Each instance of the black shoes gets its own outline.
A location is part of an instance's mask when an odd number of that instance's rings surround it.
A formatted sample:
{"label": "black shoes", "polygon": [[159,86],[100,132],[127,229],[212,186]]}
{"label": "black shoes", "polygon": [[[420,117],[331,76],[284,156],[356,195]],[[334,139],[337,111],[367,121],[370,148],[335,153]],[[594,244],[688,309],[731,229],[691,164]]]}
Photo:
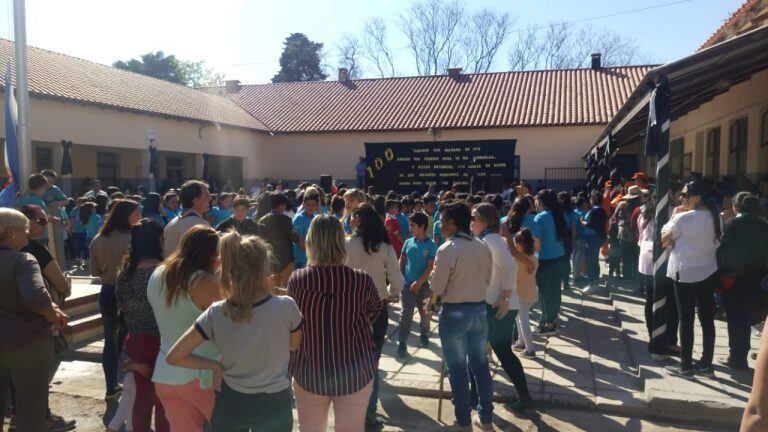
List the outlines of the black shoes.
{"label": "black shoes", "polygon": [[408,354],[407,347],[405,343],[400,343],[398,347],[397,356],[397,358],[402,359],[407,358]]}
{"label": "black shoes", "polygon": [[535,403],[531,397],[523,398],[509,405],[510,409],[515,412],[523,412],[535,408]]}
{"label": "black shoes", "polygon": [[729,356],[727,357],[723,357],[717,360],[719,364],[733,370],[743,370],[741,371],[750,370],[746,359],[740,361],[736,360]]}
{"label": "black shoes", "polygon": [[420,339],[420,347],[423,348],[428,348],[430,343],[429,340],[429,336],[426,334],[421,334]]}
{"label": "black shoes", "polygon": [[667,375],[674,376],[689,380],[694,379],[694,371],[692,367],[685,368],[679,365],[669,366],[664,367],[664,371]]}

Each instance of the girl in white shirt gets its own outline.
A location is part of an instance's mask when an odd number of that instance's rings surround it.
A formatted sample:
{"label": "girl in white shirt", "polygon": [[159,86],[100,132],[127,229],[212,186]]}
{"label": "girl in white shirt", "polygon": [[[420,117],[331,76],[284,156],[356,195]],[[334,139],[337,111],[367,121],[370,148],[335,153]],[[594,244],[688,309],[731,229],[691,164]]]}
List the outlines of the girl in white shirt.
{"label": "girl in white shirt", "polygon": [[490,249],[493,262],[491,276],[491,282],[486,291],[488,330],[488,341],[506,373],[514,385],[520,398],[518,402],[512,405],[512,409],[518,411],[533,407],[534,403],[529,391],[521,362],[512,350],[513,333],[520,304],[517,292],[517,264],[510,252],[505,240],[500,234],[500,219],[496,207],[489,203],[480,203],[472,209],[470,227],[473,234],[483,241]]}
{"label": "girl in white shirt", "polygon": [[[673,280],[680,321],[681,345],[682,349],[680,366],[666,366],[665,371],[669,374],[691,379],[696,373],[709,377],[715,376],[712,364],[715,339],[714,310],[714,292],[717,276],[717,267],[716,252],[721,234],[721,219],[716,205],[708,199],[709,191],[701,181],[692,181],[685,186],[681,195],[684,210],[676,213],[662,229],[662,242],[671,249],[668,263],[667,276]],[[694,366],[692,361],[694,312],[697,308],[703,335],[703,351],[701,360]]]}

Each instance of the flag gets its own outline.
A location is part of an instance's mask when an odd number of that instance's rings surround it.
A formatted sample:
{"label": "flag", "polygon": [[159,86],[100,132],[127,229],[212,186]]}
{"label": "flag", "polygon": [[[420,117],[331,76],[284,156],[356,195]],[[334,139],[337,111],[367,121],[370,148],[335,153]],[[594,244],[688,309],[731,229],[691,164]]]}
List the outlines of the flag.
{"label": "flag", "polygon": [[17,135],[18,114],[11,77],[10,63],[8,63],[5,77],[5,121],[6,139],[4,148],[5,170],[6,174],[9,178],[0,193],[0,207],[12,207],[15,201],[18,188],[19,164],[19,157]]}

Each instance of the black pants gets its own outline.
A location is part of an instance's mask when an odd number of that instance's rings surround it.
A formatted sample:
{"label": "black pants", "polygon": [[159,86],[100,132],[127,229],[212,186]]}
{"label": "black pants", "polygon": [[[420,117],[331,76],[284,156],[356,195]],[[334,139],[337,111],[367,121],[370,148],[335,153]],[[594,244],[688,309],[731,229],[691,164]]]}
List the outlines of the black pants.
{"label": "black pants", "polygon": [[[511,348],[514,341],[513,334],[516,327],[516,318],[518,311],[514,310],[509,311],[507,315],[500,319],[496,319],[497,309],[487,304],[487,319],[489,327],[488,337],[488,341],[493,351],[499,360],[502,367],[514,385],[520,399],[530,399],[531,397],[523,367],[519,359]],[[474,385],[475,379],[470,379],[471,400],[474,406],[477,400],[476,389]]]}
{"label": "black pants", "polygon": [[622,276],[626,279],[632,279],[636,277],[639,258],[639,248],[636,242],[632,241],[627,241],[621,240],[622,260],[622,265],[623,269]]}
{"label": "black pants", "polygon": [[760,286],[764,273],[760,270],[749,270],[745,274],[737,277],[732,288],[725,291],[722,297],[725,304],[728,328],[730,355],[731,359],[737,362],[746,362],[748,353],[750,349],[751,325],[761,321],[765,318],[760,312],[764,301]]}
{"label": "black pants", "polygon": [[[677,304],[672,280],[666,277],[663,278],[658,288],[663,291],[666,298],[666,303],[664,308],[666,311],[666,328],[665,337],[654,340],[651,336],[653,332],[653,305],[655,296],[654,293],[654,276],[639,274],[641,286],[644,288],[646,300],[644,309],[646,324],[649,335],[649,349],[651,353],[665,353],[670,346],[678,345],[678,332],[679,322]],[[657,345],[654,345],[654,341],[657,341]]]}
{"label": "black pants", "polygon": [[691,283],[674,282],[674,288],[680,320],[681,346],[682,350],[681,357],[683,368],[690,368],[692,364],[692,353],[694,341],[694,323],[695,311],[698,307],[698,315],[703,335],[703,351],[700,363],[706,366],[711,365],[714,353],[715,335],[714,313],[715,309],[714,298],[715,277],[714,275],[702,281]]}
{"label": "black pants", "polygon": [[[372,327],[373,333],[373,338],[376,348],[376,363],[378,364],[382,354],[382,350],[386,337],[386,333],[388,326],[388,304],[384,303],[381,311],[379,315],[373,323]],[[373,380],[373,386],[368,408],[367,407],[366,417],[373,419],[376,415],[379,394],[380,375],[379,377],[378,368]]]}
{"label": "black pants", "polygon": [[277,393],[263,393],[247,394],[238,392],[230,388],[226,383],[222,383],[222,390],[216,393],[216,398],[211,420],[211,427],[214,432],[243,432],[250,431],[289,432],[293,430],[292,395],[290,388]]}

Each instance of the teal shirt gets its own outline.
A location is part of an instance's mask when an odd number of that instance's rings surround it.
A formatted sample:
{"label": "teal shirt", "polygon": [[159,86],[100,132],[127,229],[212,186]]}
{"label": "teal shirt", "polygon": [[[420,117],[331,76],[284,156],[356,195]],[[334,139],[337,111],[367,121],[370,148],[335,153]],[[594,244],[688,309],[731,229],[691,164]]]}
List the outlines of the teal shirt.
{"label": "teal shirt", "polygon": [[44,202],[48,204],[55,201],[62,201],[67,199],[64,193],[55,185],[48,188],[43,195]]}
{"label": "teal shirt", "polygon": [[556,228],[553,215],[550,211],[546,210],[537,214],[534,218],[534,222],[538,230],[541,247],[538,255],[540,260],[546,260],[558,258],[565,255],[565,248],[562,240],[557,239]]}
{"label": "teal shirt", "polygon": [[406,286],[420,278],[426,269],[429,261],[434,259],[438,248],[434,241],[427,236],[424,240],[418,240],[414,236],[405,241],[402,250],[402,255],[405,255],[407,259],[405,267],[404,275]]}
{"label": "teal shirt", "polygon": [[221,208],[217,206],[209,210],[208,214],[213,220],[211,226],[215,227],[222,222],[232,216],[233,212],[231,208],[227,209],[228,208]]}
{"label": "teal shirt", "polygon": [[[314,216],[308,216],[301,210],[293,219],[293,223],[294,229],[302,239],[306,239],[310,224]],[[300,248],[299,245],[294,243],[293,246],[293,250],[296,268],[304,267],[307,263],[307,257],[305,251]]]}
{"label": "teal shirt", "polygon": [[96,236],[103,223],[103,217],[95,213],[92,213],[89,217],[88,222],[85,227],[86,235],[87,239],[91,239]]}
{"label": "teal shirt", "polygon": [[400,231],[403,238],[405,240],[411,237],[409,226],[409,220],[407,215],[400,213],[395,216],[400,227]]}

